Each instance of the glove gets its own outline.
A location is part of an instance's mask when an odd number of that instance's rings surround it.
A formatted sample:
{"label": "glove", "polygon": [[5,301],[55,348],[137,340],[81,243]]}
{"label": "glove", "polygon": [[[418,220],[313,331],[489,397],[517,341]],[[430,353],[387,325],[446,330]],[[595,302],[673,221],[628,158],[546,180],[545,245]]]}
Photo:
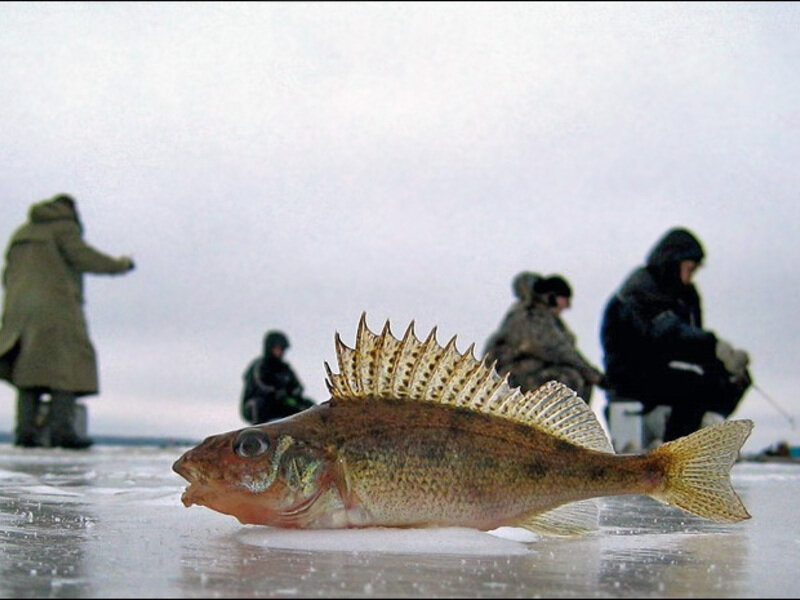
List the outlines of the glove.
{"label": "glove", "polygon": [[718,338],[716,346],[716,355],[728,372],[738,378],[743,378],[746,374],[746,370],[749,363],[749,356],[744,350],[736,349],[730,343]]}

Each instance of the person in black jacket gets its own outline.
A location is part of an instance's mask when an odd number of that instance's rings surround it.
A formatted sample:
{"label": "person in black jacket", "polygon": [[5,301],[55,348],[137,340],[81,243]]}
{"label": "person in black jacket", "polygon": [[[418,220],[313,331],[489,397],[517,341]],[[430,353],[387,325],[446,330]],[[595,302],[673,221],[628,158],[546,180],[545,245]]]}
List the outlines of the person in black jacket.
{"label": "person in black jacket", "polygon": [[255,424],[286,417],[316,405],[313,401],[303,396],[303,387],[290,365],[283,360],[283,355],[290,345],[287,336],[279,331],[268,331],[264,338],[263,345],[263,355],[256,358],[249,364],[243,376],[244,384],[241,399],[241,415],[245,421]]}
{"label": "person in black jacket", "polygon": [[609,401],[635,400],[641,402],[645,416],[660,405],[670,408],[663,434],[663,442],[694,432],[702,426],[704,414],[717,415],[716,420],[730,416],[751,384],[748,355],[703,327],[700,295],[690,280],[704,259],[704,250],[695,235],[682,227],[668,231],[651,250],[645,265],[636,269],[609,300],[604,310],[600,335],[604,354],[605,384]]}

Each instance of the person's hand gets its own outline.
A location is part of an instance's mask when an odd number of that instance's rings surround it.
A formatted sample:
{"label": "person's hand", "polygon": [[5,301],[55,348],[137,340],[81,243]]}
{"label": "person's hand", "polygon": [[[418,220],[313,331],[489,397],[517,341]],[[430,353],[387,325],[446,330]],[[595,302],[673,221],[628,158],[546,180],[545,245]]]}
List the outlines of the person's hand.
{"label": "person's hand", "polygon": [[130,256],[122,256],[121,259],[125,265],[126,269],[124,270],[129,271],[130,271],[134,270],[135,266],[135,264],[133,260]]}
{"label": "person's hand", "polygon": [[604,374],[598,371],[592,371],[587,379],[588,383],[601,387],[604,380]]}
{"label": "person's hand", "polygon": [[743,350],[737,349],[724,340],[718,338],[716,348],[716,355],[728,372],[737,377],[744,377],[749,361],[749,355]]}
{"label": "person's hand", "polygon": [[749,388],[752,384],[752,379],[748,370],[745,368],[742,373],[732,374],[731,377],[731,382],[740,389],[745,390]]}

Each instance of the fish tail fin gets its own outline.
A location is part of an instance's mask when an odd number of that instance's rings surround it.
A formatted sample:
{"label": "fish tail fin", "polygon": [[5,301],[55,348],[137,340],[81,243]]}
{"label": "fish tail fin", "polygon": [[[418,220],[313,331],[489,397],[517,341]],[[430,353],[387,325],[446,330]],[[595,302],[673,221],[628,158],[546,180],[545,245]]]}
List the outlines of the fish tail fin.
{"label": "fish tail fin", "polygon": [[690,513],[718,522],[736,522],[749,519],[750,515],[731,485],[730,472],[742,446],[753,428],[753,422],[749,420],[732,420],[703,428],[689,435],[661,445],[650,454],[665,459],[666,466],[665,481],[659,492],[650,493],[652,497],[680,508]]}

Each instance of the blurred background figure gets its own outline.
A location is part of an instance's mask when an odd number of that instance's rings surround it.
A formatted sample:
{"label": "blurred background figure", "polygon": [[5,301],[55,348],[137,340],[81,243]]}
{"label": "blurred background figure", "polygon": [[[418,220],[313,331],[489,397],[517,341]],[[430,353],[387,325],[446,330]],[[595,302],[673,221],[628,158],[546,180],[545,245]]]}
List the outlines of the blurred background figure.
{"label": "blurred background figure", "polygon": [[4,292],[2,323],[0,330],[0,377],[16,387],[18,393],[15,444],[22,447],[55,446],[70,448],[87,448],[93,441],[76,430],[76,397],[98,393],[98,377],[95,350],[89,338],[84,314],[83,273],[110,274],[126,273],[134,268],[133,260],[126,256],[114,258],[100,252],[84,242],[82,225],[74,198],[63,194],[31,206],[28,221],[13,233],[7,247],[2,281]]}
{"label": "blurred background figure", "polygon": [[484,353],[488,362],[497,361],[496,369],[502,375],[509,373],[509,383],[526,391],[534,390],[550,380],[560,381],[578,393],[583,400],[589,403],[594,385],[600,384],[603,380],[603,373],[591,364],[577,349],[575,336],[561,318],[562,312],[571,306],[572,290],[566,279],[559,275],[543,277],[536,273],[526,271],[517,275],[512,282],[512,288],[518,300],[509,310],[500,327],[488,340]]}
{"label": "blurred background figure", "polygon": [[516,299],[506,313],[498,330],[491,335],[487,341],[484,352],[489,364],[493,361],[497,361],[496,369],[503,374],[508,371],[508,367],[513,363],[516,351],[514,342],[516,338],[510,334],[511,329],[524,322],[524,313],[531,304],[534,284],[536,280],[541,278],[540,274],[528,271],[524,271],[517,274],[512,281],[512,291]]}
{"label": "blurred background figure", "polygon": [[287,336],[282,332],[273,330],[266,333],[263,342],[263,353],[249,364],[243,376],[244,384],[241,400],[241,415],[246,422],[256,424],[289,416],[316,405],[312,400],[303,396],[303,387],[290,365],[284,361],[283,356],[290,345]]}
{"label": "blurred background figure", "polygon": [[645,448],[689,434],[703,426],[730,416],[751,384],[748,354],[703,328],[700,294],[691,279],[706,255],[695,234],[683,228],[674,228],[665,233],[651,250],[644,265],[636,268],[609,300],[604,310],[600,333],[604,356],[608,406],[606,412],[613,438],[614,424],[609,410],[614,402],[640,402],[643,418],[642,444]]}

